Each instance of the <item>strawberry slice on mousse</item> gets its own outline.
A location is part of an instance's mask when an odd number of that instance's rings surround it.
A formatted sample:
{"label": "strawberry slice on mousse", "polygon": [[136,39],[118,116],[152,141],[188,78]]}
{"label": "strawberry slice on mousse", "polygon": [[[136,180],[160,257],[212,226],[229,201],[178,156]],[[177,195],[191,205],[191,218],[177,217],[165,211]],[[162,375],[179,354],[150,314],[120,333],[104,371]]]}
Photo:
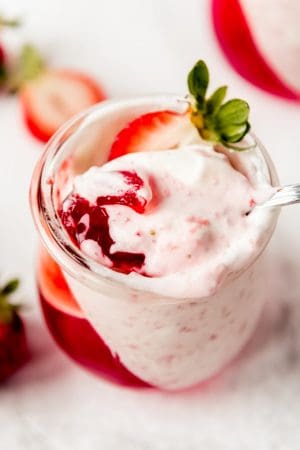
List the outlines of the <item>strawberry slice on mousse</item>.
{"label": "strawberry slice on mousse", "polygon": [[182,114],[170,111],[157,111],[142,115],[131,122],[123,129],[119,132],[112,146],[108,160],[111,160],[128,153],[152,151],[156,150],[158,151],[175,148],[194,139],[197,134],[190,121],[188,113]]}

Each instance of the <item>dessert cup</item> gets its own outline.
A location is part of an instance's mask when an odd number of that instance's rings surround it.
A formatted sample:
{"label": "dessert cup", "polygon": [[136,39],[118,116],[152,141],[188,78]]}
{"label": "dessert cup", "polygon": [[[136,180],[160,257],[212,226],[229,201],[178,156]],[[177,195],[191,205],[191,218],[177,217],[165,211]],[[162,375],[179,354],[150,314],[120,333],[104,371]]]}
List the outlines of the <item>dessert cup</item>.
{"label": "dessert cup", "polygon": [[[251,259],[241,270],[229,274],[219,287],[204,297],[167,296],[163,293],[133,287],[113,277],[110,269],[104,268],[81,252],[71,241],[62,226],[57,212],[58,204],[69,193],[74,176],[84,172],[92,165],[102,165],[107,159],[109,150],[116,134],[130,121],[144,113],[161,110],[180,112],[186,109],[186,99],[170,95],[104,102],[82,113],[64,125],[50,141],[34,172],[31,189],[31,204],[33,216],[41,241],[37,270],[37,280],[42,308],[47,324],[55,340],[68,355],[86,368],[115,383],[137,387],[150,386],[167,390],[180,390],[199,384],[216,374],[236,356],[253,333],[266,299],[264,250],[273,232],[278,215],[276,211],[271,212],[258,246],[254,247]],[[262,145],[252,135],[246,139],[255,140],[256,146],[253,151],[270,184],[276,187],[278,180],[272,162]]]}

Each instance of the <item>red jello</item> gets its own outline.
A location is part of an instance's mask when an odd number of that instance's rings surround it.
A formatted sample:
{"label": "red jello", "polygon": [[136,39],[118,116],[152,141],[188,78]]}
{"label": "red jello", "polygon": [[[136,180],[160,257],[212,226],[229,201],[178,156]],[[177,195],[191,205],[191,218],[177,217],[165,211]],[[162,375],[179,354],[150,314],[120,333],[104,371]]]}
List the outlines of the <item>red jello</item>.
{"label": "red jello", "polygon": [[124,386],[139,387],[145,387],[149,386],[126,369],[120,361],[117,355],[113,355],[102,339],[96,332],[85,318],[70,290],[59,267],[44,249],[41,249],[38,267],[38,284],[42,309],[46,322],[51,333],[58,345],[74,360],[78,363],[108,380]]}

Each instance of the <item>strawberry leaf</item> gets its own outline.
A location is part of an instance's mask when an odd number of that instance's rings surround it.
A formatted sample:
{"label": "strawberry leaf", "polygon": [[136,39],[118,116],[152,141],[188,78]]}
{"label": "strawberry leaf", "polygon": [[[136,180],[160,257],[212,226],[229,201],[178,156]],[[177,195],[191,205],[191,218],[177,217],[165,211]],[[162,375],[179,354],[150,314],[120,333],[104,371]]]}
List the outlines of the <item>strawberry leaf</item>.
{"label": "strawberry leaf", "polygon": [[223,101],[226,95],[227,91],[227,86],[223,86],[219,88],[218,88],[210,97],[207,101],[206,106],[207,104],[206,112],[207,110],[207,114],[212,115],[216,114],[220,108]]}
{"label": "strawberry leaf", "polygon": [[192,98],[190,119],[203,139],[215,142],[221,142],[223,145],[238,151],[249,149],[249,147],[239,147],[230,145],[241,141],[251,128],[248,120],[250,109],[248,103],[240,99],[232,99],[223,104],[227,91],[227,86],[220,86],[207,100],[205,97],[209,82],[209,73],[206,64],[202,61],[198,61],[188,75],[188,87]]}
{"label": "strawberry leaf", "polygon": [[238,142],[246,135],[249,130],[250,126],[248,122],[244,123],[246,124],[228,126],[220,131],[221,141],[221,142],[226,143],[234,143]]}
{"label": "strawberry leaf", "polygon": [[27,44],[22,47],[18,60],[18,62],[14,70],[9,75],[7,82],[7,88],[9,92],[14,93],[20,89],[24,83],[28,81],[33,80],[38,77],[45,67],[45,64],[41,56],[36,48],[31,45]]}
{"label": "strawberry leaf", "polygon": [[205,95],[208,87],[209,81],[209,74],[208,69],[204,61],[200,60],[195,65],[188,75],[188,87],[191,94],[196,100],[199,108],[203,107],[204,103]]}
{"label": "strawberry leaf", "polygon": [[7,75],[7,73],[5,65],[2,63],[0,63],[0,86],[5,82]]}
{"label": "strawberry leaf", "polygon": [[25,81],[31,80],[37,77],[41,71],[44,67],[44,62],[36,48],[28,44],[23,46],[20,56],[20,67],[22,74],[22,80]]}
{"label": "strawberry leaf", "polygon": [[232,99],[227,102],[221,106],[218,113],[216,117],[216,121],[217,125],[222,127],[235,124],[240,125],[247,122],[249,114],[249,105],[245,101],[238,99]]}
{"label": "strawberry leaf", "polygon": [[19,19],[8,19],[3,16],[0,16],[0,28],[5,27],[17,27],[21,24],[20,23]]}
{"label": "strawberry leaf", "polygon": [[16,291],[19,286],[19,280],[17,279],[12,279],[1,289],[0,294],[1,296],[5,296],[9,295],[14,292]]}
{"label": "strawberry leaf", "polygon": [[0,323],[10,323],[13,319],[14,318],[16,313],[20,306],[20,305],[11,304],[8,300],[8,298],[12,293],[16,291],[19,285],[19,280],[17,279],[12,279],[3,286],[0,290]]}
{"label": "strawberry leaf", "polygon": [[10,323],[13,319],[15,313],[14,312],[14,308],[10,304],[3,302],[1,296],[0,299],[0,324],[3,323]]}

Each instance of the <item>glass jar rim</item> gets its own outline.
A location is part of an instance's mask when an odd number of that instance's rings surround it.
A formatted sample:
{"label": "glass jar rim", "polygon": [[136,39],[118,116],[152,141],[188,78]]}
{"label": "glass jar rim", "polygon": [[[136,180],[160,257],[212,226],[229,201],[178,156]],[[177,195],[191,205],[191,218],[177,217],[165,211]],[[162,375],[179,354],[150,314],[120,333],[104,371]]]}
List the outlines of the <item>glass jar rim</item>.
{"label": "glass jar rim", "polygon": [[[95,116],[93,120],[97,120],[97,113],[118,104],[125,104],[133,107],[137,105],[150,106],[148,112],[168,109],[177,112],[186,110],[189,104],[187,98],[183,96],[168,94],[170,95],[154,95],[129,98],[107,100],[93,106],[81,112],[66,122],[53,136],[47,144],[45,150],[34,171],[30,191],[30,203],[35,224],[43,243],[51,255],[63,270],[70,275],[87,284],[92,288],[97,290],[100,282],[102,286],[104,281],[108,289],[121,290],[127,289],[132,293],[140,293],[142,289],[131,287],[113,276],[112,270],[101,265],[101,273],[95,270],[100,264],[86,255],[76,246],[71,242],[62,226],[53,201],[53,187],[49,181],[50,175],[56,167],[54,161],[65,141],[71,137],[70,131],[84,120]],[[268,153],[254,134],[250,132],[249,137],[256,145],[265,164],[271,184],[278,185],[278,178],[273,163]],[[161,297],[163,296],[155,292],[142,290],[145,295]],[[255,260],[263,252],[264,246],[256,256]],[[170,302],[174,302],[175,298],[170,297]],[[64,142],[63,137],[67,134],[68,136]],[[247,265],[240,273],[247,269]],[[58,159],[56,164],[62,160]]]}

